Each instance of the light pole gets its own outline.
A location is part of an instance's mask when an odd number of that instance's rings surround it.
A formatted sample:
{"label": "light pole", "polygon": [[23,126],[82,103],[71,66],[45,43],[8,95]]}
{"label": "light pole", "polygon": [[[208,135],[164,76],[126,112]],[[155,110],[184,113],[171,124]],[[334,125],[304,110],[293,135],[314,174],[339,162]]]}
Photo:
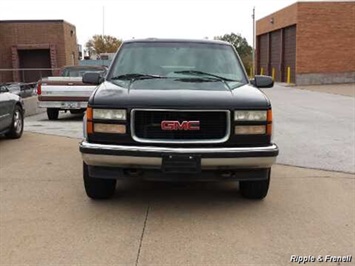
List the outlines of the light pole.
{"label": "light pole", "polygon": [[253,12],[252,16],[253,22],[253,42],[252,59],[252,75],[255,76],[255,38],[256,40],[255,35],[255,7],[253,7]]}
{"label": "light pole", "polygon": [[[105,30],[104,32],[105,28],[105,9],[103,5],[102,10],[102,40],[104,44],[104,47],[106,47],[105,44],[105,36],[104,38]],[[100,54],[101,64],[104,65],[104,62],[101,55]],[[105,51],[106,53],[106,50]]]}

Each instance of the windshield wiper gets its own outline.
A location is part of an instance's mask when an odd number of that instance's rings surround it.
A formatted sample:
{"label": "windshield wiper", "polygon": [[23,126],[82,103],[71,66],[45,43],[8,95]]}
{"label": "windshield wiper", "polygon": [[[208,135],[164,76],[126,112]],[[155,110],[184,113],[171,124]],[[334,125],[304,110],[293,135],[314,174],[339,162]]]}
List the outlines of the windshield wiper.
{"label": "windshield wiper", "polygon": [[152,79],[165,78],[165,77],[157,75],[149,74],[131,73],[127,73],[129,74],[125,74],[117,76],[111,78],[111,80],[130,80],[131,82],[135,80],[148,79]]}
{"label": "windshield wiper", "polygon": [[183,70],[181,71],[175,71],[174,73],[180,74],[195,75],[201,76],[202,75],[216,78],[217,79],[225,81],[232,81],[239,82],[238,80],[234,80],[227,78],[223,77],[213,74],[201,71],[193,70]]}

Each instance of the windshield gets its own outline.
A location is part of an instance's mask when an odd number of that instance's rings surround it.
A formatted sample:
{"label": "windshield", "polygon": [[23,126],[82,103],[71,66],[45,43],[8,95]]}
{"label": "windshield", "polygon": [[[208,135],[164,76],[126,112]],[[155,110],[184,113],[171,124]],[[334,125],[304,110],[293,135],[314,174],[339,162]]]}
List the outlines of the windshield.
{"label": "windshield", "polygon": [[185,42],[138,42],[136,43],[127,43],[122,46],[117,57],[114,62],[107,80],[117,80],[117,77],[127,77],[140,75],[151,75],[168,78],[178,78],[182,80],[195,79],[203,79],[210,81],[222,80],[227,82],[243,84],[247,83],[243,68],[241,66],[234,50],[231,46],[222,44]]}

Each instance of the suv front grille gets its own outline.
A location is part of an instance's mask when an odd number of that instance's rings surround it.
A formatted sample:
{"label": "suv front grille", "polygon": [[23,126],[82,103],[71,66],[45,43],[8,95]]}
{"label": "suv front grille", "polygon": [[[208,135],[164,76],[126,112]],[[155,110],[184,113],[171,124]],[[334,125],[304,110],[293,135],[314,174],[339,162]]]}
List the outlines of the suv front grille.
{"label": "suv front grille", "polygon": [[[158,142],[171,143],[177,142],[182,143],[221,143],[227,140],[229,136],[230,126],[230,118],[229,111],[212,111],[172,110],[132,110],[131,119],[132,135],[135,140],[139,142],[158,143]],[[184,121],[200,121],[200,130],[161,130],[161,121],[177,121],[181,123]]]}

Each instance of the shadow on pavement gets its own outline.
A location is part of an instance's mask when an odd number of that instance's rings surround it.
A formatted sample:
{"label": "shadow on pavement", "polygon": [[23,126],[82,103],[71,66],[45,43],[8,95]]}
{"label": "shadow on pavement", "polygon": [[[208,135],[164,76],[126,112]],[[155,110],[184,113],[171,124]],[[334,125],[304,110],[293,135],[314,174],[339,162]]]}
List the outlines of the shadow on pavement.
{"label": "shadow on pavement", "polygon": [[60,123],[61,121],[70,122],[74,121],[72,122],[82,121],[84,116],[85,115],[81,114],[60,113],[59,116],[58,120],[50,120],[46,117],[36,120],[38,121],[51,122],[56,123]]}
{"label": "shadow on pavement", "polygon": [[177,205],[186,206],[186,207],[192,204],[194,206],[218,208],[222,206],[235,206],[235,204],[241,203],[245,206],[246,203],[248,206],[261,203],[263,201],[255,200],[249,200],[245,199],[240,195],[238,182],[178,182],[144,181],[118,181],[115,196],[108,200],[90,200],[90,203],[97,205],[107,204],[112,205],[126,205],[132,203],[140,205],[152,203],[152,204],[176,206]]}

